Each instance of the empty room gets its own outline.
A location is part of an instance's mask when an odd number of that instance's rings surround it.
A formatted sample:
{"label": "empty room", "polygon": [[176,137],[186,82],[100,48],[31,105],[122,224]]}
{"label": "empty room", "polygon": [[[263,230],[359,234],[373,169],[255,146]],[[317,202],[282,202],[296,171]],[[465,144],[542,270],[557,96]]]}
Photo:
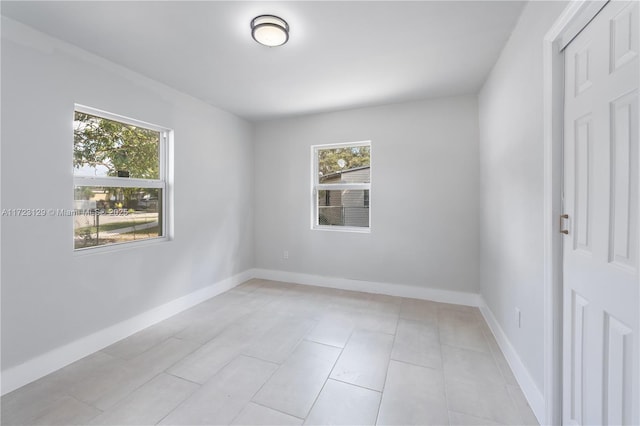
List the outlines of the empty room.
{"label": "empty room", "polygon": [[640,425],[639,122],[639,1],[1,1],[1,149],[0,154],[1,424],[6,425],[501,425],[575,424]]}

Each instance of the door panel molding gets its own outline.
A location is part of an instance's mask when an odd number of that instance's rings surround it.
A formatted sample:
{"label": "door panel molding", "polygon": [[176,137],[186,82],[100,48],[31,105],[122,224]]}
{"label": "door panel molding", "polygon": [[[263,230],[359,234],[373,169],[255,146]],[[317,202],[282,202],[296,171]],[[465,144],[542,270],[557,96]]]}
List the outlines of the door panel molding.
{"label": "door panel molding", "polygon": [[575,165],[574,178],[575,187],[574,191],[575,197],[573,204],[574,213],[573,224],[573,249],[581,251],[585,254],[591,254],[592,214],[593,210],[591,193],[593,182],[593,121],[590,113],[585,116],[581,117],[574,121],[574,136],[572,145]]}
{"label": "door panel molding", "polygon": [[635,185],[638,181],[638,165],[631,160],[638,155],[638,136],[637,119],[634,123],[633,117],[638,115],[638,90],[634,91],[624,95],[610,103],[610,119],[613,124],[611,131],[611,177],[611,191],[612,197],[610,217],[609,241],[609,262],[621,267],[628,268],[633,272],[637,271],[638,261],[638,228],[638,189]]}
{"label": "door panel molding", "polygon": [[584,331],[585,310],[588,304],[586,300],[574,291],[572,295],[571,330],[571,355],[573,368],[570,374],[571,385],[573,389],[573,397],[568,408],[570,412],[569,418],[576,424],[581,425],[583,416],[583,392],[584,372],[583,368],[584,350]]}
{"label": "door panel molding", "polygon": [[620,425],[632,423],[632,402],[627,395],[631,395],[631,382],[630,378],[632,373],[631,359],[633,352],[632,329],[608,313],[605,314],[604,340],[605,344],[604,379],[603,405],[604,409],[602,425]]}

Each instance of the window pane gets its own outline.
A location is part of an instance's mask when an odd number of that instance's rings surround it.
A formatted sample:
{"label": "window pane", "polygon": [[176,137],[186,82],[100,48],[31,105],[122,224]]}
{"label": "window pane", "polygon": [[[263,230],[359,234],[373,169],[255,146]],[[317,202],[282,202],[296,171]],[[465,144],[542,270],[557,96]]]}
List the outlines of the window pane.
{"label": "window pane", "polygon": [[318,162],[319,182],[324,184],[337,183],[370,183],[370,146],[354,146],[352,147],[346,147],[323,149],[318,149]]}
{"label": "window pane", "polygon": [[74,245],[76,249],[92,247],[153,238],[162,236],[162,190],[156,188],[99,187],[93,186],[75,186],[75,205],[71,213],[74,219]]}
{"label": "window pane", "polygon": [[159,179],[159,160],[160,132],[76,111],[74,118],[74,176],[97,176],[126,177],[148,179]]}
{"label": "window pane", "polygon": [[369,227],[369,190],[320,190],[318,193],[318,225],[361,227]]}

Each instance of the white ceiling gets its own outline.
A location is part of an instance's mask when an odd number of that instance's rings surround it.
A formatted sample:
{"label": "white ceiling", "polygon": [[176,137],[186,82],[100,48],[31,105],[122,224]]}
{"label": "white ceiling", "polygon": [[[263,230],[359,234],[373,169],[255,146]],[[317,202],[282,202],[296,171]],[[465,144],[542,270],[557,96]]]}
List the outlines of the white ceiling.
{"label": "white ceiling", "polygon": [[[255,120],[478,92],[513,28],[524,4],[519,1],[373,1],[299,1],[295,2],[193,1],[139,1],[117,2],[73,1],[1,1],[2,14],[87,50],[249,120]],[[288,22],[291,29],[289,42],[282,47],[268,48],[257,44],[250,36],[250,22],[256,15],[277,14]]]}

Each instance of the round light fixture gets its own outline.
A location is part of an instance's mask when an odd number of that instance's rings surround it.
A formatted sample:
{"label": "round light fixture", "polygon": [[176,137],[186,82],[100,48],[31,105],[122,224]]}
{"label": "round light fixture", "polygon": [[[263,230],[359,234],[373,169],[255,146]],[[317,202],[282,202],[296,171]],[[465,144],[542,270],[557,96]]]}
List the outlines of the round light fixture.
{"label": "round light fixture", "polygon": [[285,44],[289,38],[289,27],[286,21],[276,16],[270,15],[260,15],[252,20],[251,25],[253,39],[264,46],[275,47]]}

